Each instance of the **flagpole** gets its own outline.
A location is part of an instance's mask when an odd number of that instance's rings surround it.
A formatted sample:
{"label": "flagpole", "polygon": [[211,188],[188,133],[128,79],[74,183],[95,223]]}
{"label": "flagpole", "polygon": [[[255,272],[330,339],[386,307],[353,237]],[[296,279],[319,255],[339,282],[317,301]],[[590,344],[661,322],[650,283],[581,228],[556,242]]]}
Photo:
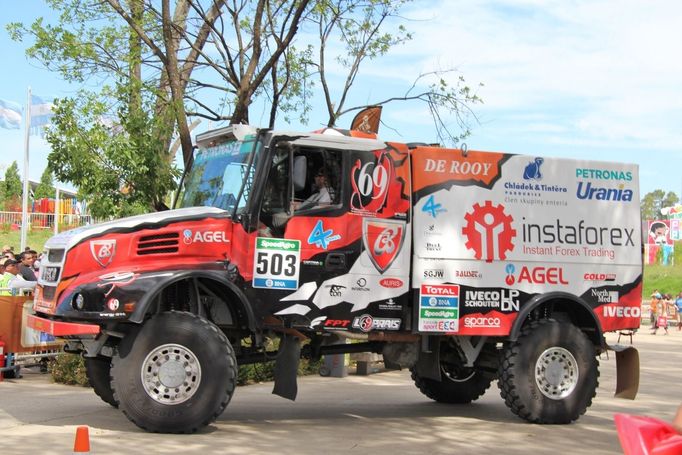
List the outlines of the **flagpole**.
{"label": "flagpole", "polygon": [[23,252],[27,243],[27,234],[29,221],[28,212],[29,173],[29,133],[31,118],[31,89],[29,85],[27,95],[26,113],[25,122],[25,139],[24,162],[23,196],[22,203],[22,219],[20,245],[20,252]]}

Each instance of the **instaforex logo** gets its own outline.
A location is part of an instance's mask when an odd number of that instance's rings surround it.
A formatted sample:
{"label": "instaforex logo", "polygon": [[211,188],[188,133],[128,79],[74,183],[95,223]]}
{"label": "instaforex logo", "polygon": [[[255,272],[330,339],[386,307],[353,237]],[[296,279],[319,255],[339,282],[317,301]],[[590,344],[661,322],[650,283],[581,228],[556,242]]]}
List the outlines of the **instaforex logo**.
{"label": "instaforex logo", "polygon": [[512,227],[513,218],[505,212],[505,207],[501,204],[495,206],[491,201],[485,201],[483,206],[477,203],[473,205],[473,210],[465,215],[466,224],[462,229],[462,234],[468,239],[464,246],[473,251],[476,259],[488,262],[498,259],[506,259],[506,254],[514,249],[513,241],[516,235],[516,230]]}
{"label": "instaforex logo", "polygon": [[548,199],[548,195],[559,195],[568,193],[568,188],[559,185],[543,182],[544,177],[542,169],[544,159],[540,157],[536,157],[525,166],[522,176],[523,181],[510,181],[504,183],[505,195],[505,202],[515,204],[547,206],[567,206],[567,202],[560,199]]}

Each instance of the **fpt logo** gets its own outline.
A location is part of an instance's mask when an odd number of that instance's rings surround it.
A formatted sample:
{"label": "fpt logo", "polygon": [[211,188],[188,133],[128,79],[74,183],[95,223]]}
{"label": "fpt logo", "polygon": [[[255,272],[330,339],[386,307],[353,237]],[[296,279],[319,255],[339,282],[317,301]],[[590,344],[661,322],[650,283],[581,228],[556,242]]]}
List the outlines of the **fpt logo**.
{"label": "fpt logo", "polygon": [[511,215],[506,214],[502,204],[494,206],[492,201],[485,201],[483,206],[477,203],[473,206],[473,210],[465,215],[466,224],[462,229],[462,233],[467,239],[465,246],[474,252],[476,259],[483,259],[487,262],[506,259],[506,254],[514,249],[513,239],[516,235],[516,230],[512,226],[513,219]]}
{"label": "fpt logo", "polygon": [[363,226],[363,241],[365,249],[368,251],[370,260],[379,272],[383,273],[389,268],[400,252],[404,243],[405,229],[404,222],[388,220],[369,220],[365,219]]}

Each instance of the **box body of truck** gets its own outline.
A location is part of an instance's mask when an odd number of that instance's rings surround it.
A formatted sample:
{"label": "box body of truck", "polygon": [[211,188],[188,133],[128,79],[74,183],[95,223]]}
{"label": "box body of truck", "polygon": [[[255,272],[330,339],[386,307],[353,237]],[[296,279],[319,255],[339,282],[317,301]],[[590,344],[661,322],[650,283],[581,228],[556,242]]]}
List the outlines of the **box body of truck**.
{"label": "box body of truck", "polygon": [[[536,157],[383,142],[368,133],[333,130],[302,134],[234,126],[199,135],[195,160],[184,186],[181,209],[129,218],[61,234],[47,242],[48,258],[43,263],[30,326],[65,339],[67,351],[83,353],[96,392],[108,403],[121,407],[132,422],[152,431],[189,432],[208,424],[223,411],[234,391],[237,364],[276,360],[274,393],[295,399],[298,358],[346,352],[378,352],[392,368],[409,368],[418,390],[434,400],[452,403],[473,402],[498,378],[502,397],[513,412],[528,421],[560,424],[577,419],[589,405],[597,387],[597,354],[607,348],[603,332],[639,327],[642,271],[637,167],[623,164]],[[279,349],[268,353],[264,338],[279,336]],[[355,343],[337,343],[350,337]]]}

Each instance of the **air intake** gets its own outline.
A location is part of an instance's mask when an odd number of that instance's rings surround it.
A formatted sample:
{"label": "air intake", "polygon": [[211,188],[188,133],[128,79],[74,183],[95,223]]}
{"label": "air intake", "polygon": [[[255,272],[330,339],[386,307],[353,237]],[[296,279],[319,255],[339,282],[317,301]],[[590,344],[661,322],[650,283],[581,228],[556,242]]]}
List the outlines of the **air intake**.
{"label": "air intake", "polygon": [[178,253],[179,237],[179,233],[173,232],[174,233],[169,233],[146,236],[140,238],[137,245],[137,255],[146,255]]}

